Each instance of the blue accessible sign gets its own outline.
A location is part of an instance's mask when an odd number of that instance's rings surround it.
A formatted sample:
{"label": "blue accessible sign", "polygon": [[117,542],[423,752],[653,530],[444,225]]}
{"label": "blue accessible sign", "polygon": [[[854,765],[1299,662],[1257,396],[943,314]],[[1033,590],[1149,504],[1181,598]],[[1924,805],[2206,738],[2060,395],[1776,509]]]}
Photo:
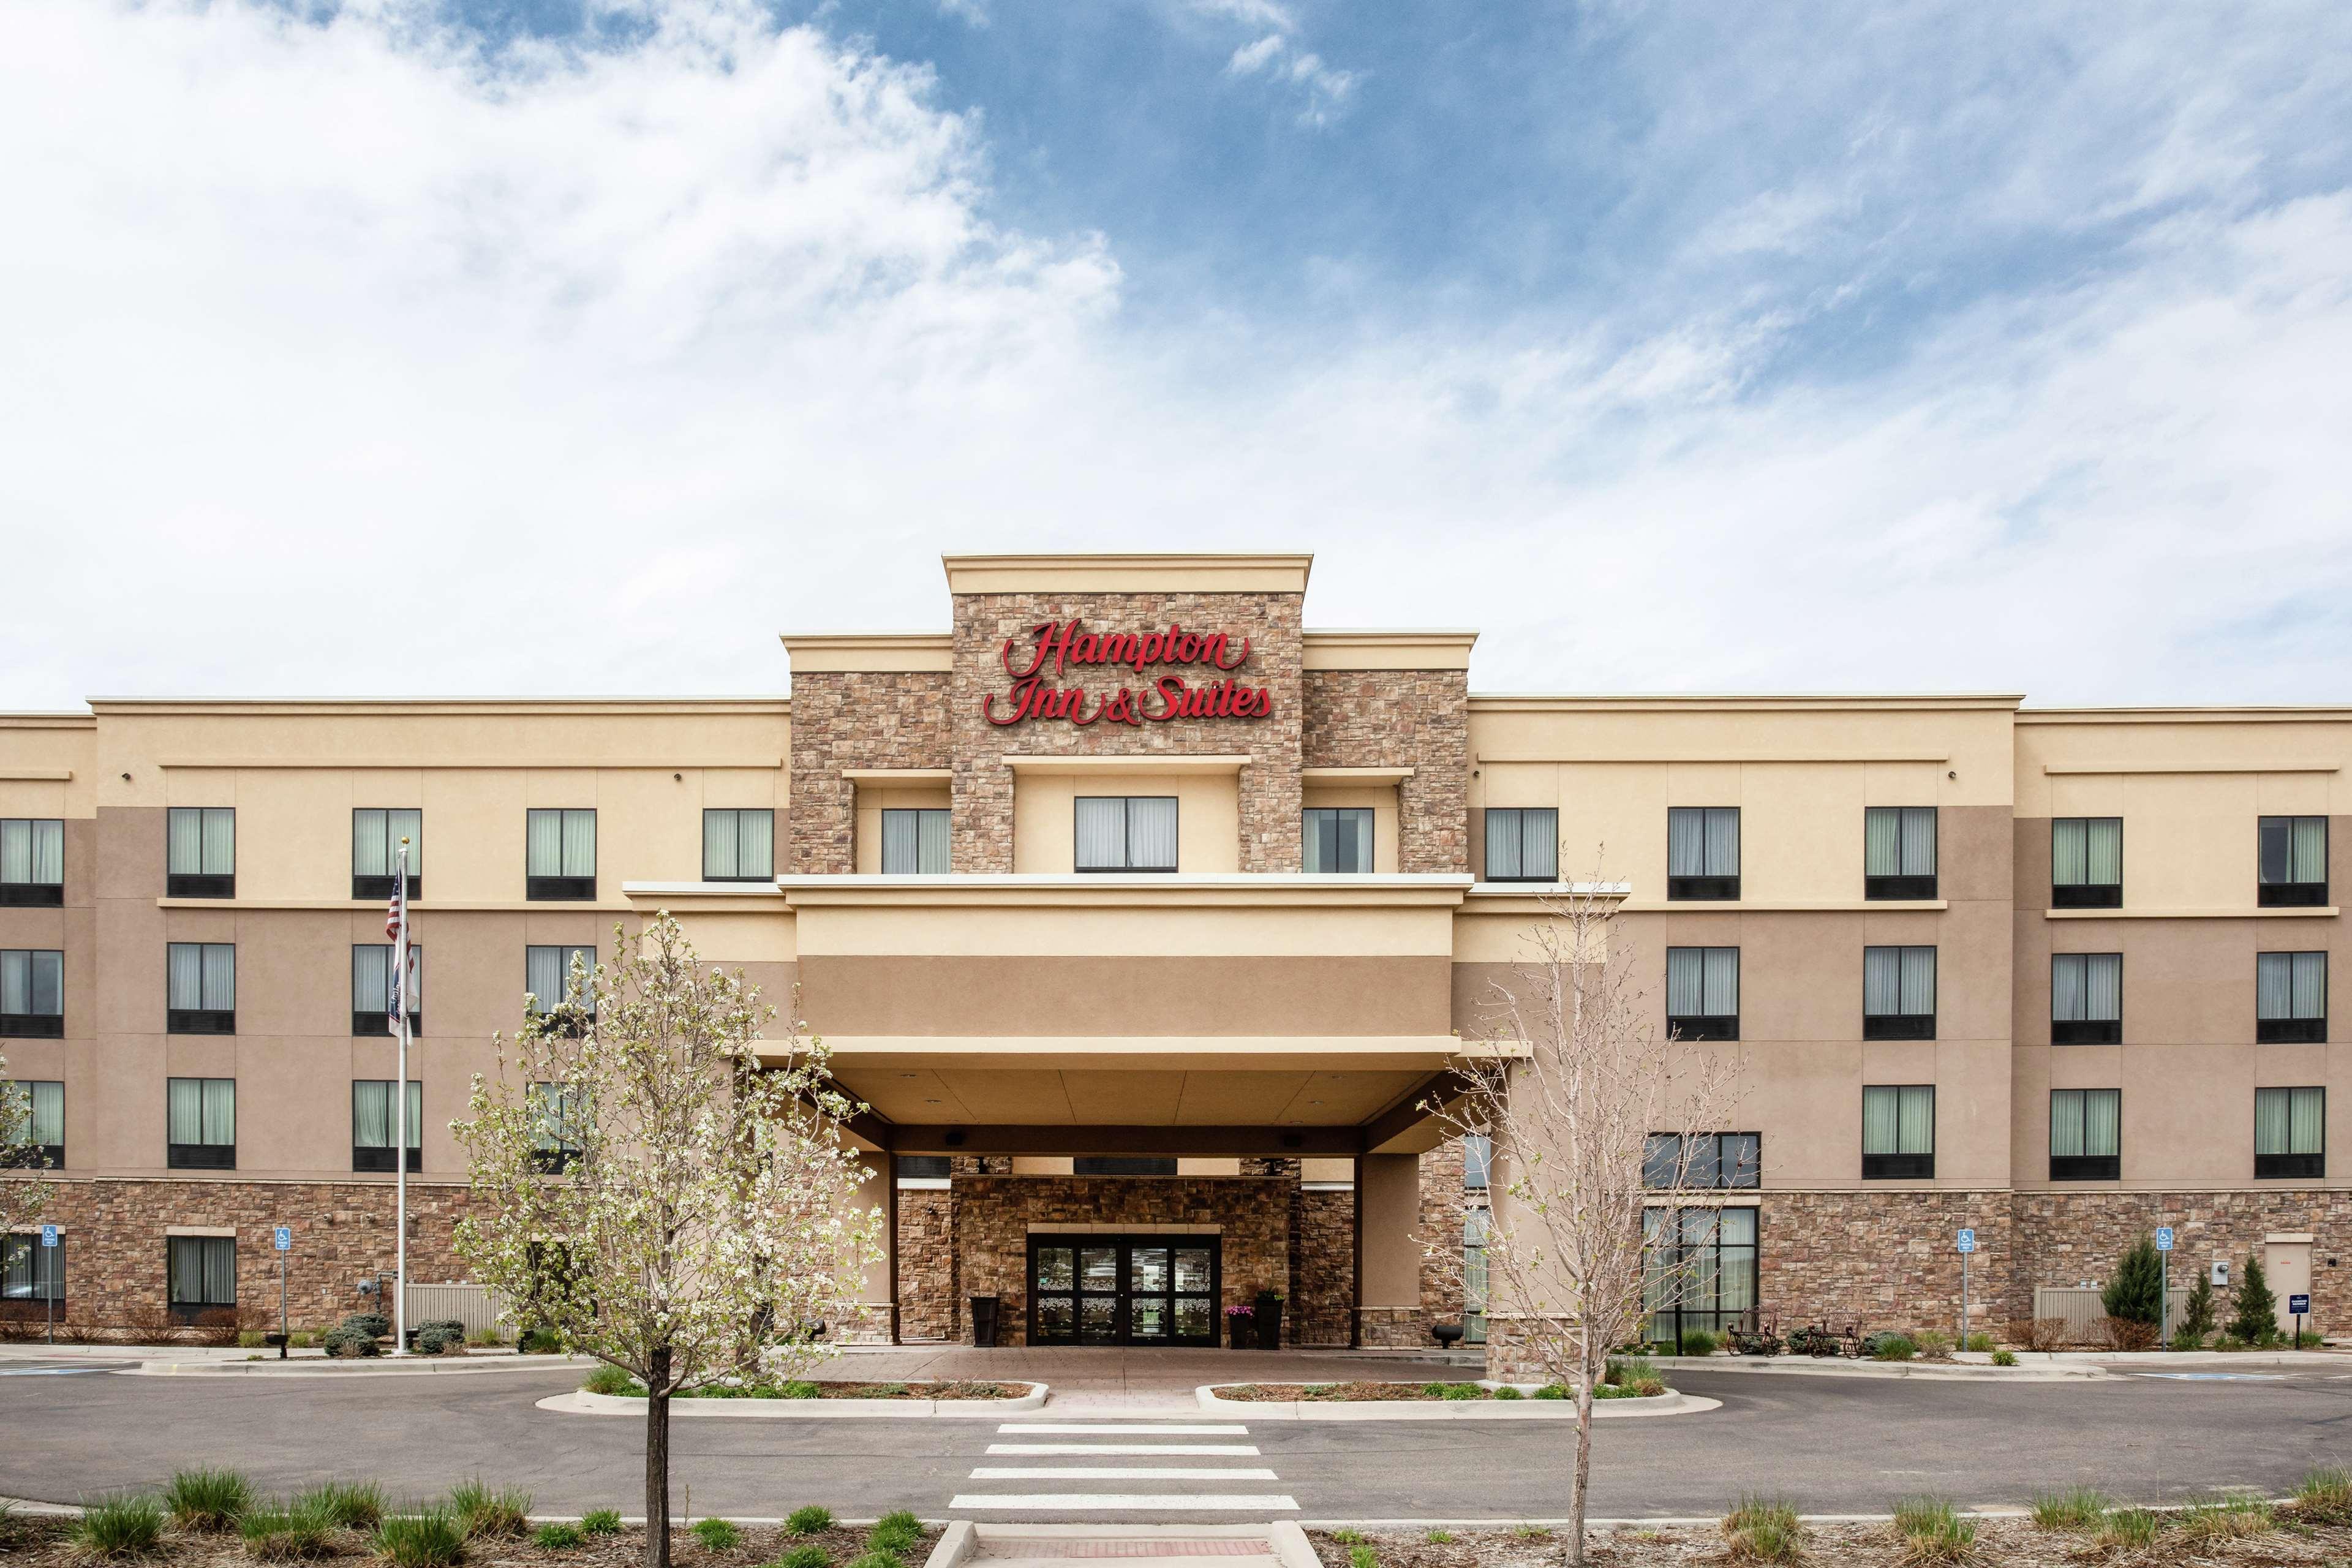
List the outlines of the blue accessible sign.
{"label": "blue accessible sign", "polygon": [[58,1244],[58,1227],[54,1224],[46,1224],[41,1226],[41,1245],[46,1247],[56,1247]]}
{"label": "blue accessible sign", "polygon": [[2174,1249],[2174,1229],[2168,1226],[2160,1226],[2156,1229],[2154,1241],[2155,1248],[2162,1253]]}
{"label": "blue accessible sign", "polygon": [[282,1252],[291,1250],[291,1235],[290,1226],[282,1225],[275,1227],[274,1236],[274,1244],[275,1249]]}
{"label": "blue accessible sign", "polygon": [[1963,1227],[1958,1230],[1957,1236],[1957,1250],[1963,1254],[1969,1254],[1976,1250],[1976,1241],[1975,1233],[1972,1227]]}

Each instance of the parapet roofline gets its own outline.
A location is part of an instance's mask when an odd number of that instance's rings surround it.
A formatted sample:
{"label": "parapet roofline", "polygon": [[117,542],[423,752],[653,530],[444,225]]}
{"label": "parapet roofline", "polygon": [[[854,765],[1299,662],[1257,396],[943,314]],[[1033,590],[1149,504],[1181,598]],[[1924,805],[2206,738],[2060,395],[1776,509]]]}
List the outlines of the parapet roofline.
{"label": "parapet roofline", "polygon": [[154,697],[94,697],[88,700],[93,715],[130,716],[251,714],[278,715],[394,713],[424,716],[441,714],[488,715],[551,713],[593,714],[604,712],[656,713],[660,712],[789,714],[791,700],[783,696],[751,697],[692,696],[672,697],[587,696],[571,697],[238,697],[184,698]]}
{"label": "parapet roofline", "polygon": [[1472,708],[1489,711],[1596,710],[1686,710],[1714,708],[1727,710],[1958,710],[2017,711],[2024,700],[2022,693],[1662,693],[1642,694],[1472,692],[1467,700]]}
{"label": "parapet roofline", "polygon": [[2252,704],[2245,705],[2211,705],[2023,708],[2017,714],[2020,723],[2046,724],[2171,721],[2196,723],[2236,721],[2266,722],[2303,721],[2342,721],[2352,717],[2352,704]]}
{"label": "parapet roofline", "polygon": [[1174,552],[1094,553],[943,554],[941,559],[951,594],[1155,593],[1207,592],[1304,594],[1314,560],[1311,553]]}

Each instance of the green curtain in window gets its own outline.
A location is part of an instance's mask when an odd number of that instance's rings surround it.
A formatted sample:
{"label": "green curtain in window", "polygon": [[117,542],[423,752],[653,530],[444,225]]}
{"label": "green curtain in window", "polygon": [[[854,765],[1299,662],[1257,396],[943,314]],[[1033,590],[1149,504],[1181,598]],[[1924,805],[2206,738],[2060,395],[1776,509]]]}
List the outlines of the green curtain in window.
{"label": "green curtain in window", "polygon": [[1863,1153],[1881,1155],[1899,1153],[1899,1092],[1895,1086],[1871,1086],[1864,1088],[1863,1116]]}

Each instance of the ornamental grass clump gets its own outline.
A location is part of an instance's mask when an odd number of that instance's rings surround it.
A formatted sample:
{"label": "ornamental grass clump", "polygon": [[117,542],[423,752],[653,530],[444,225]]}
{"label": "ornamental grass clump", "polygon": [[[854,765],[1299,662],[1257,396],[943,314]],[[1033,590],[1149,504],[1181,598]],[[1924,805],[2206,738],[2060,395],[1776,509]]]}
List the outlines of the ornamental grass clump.
{"label": "ornamental grass clump", "polygon": [[298,1500],[294,1502],[249,1507],[238,1519],[237,1528],[246,1553],[257,1561],[286,1562],[329,1556],[336,1552],[337,1523],[325,1510]]}
{"label": "ornamental grass clump", "polygon": [[448,1500],[450,1509],[468,1538],[514,1537],[525,1533],[532,1494],[519,1489],[492,1489],[476,1479],[452,1488]]}
{"label": "ornamental grass clump", "polygon": [[192,1531],[221,1532],[232,1530],[255,1501],[251,1483],[239,1472],[232,1469],[204,1468],[179,1471],[173,1475],[163,1492],[163,1503],[174,1525]]}
{"label": "ornamental grass clump", "polygon": [[1793,1505],[1782,1500],[1747,1495],[1721,1522],[1728,1553],[1736,1561],[1783,1563],[1796,1563],[1804,1556],[1803,1528]]}
{"label": "ornamental grass clump", "polygon": [[568,1522],[556,1521],[541,1525],[532,1534],[531,1541],[536,1547],[548,1551],[561,1551],[576,1549],[587,1539],[581,1527]]}
{"label": "ornamental grass clump", "polygon": [[2046,1531],[2080,1532],[2096,1530],[2110,1505],[2104,1495],[2095,1489],[2078,1486],[2053,1492],[2036,1493],[2031,1503],[2032,1517],[2036,1527]]}
{"label": "ornamental grass clump", "polygon": [[2110,1556],[2139,1555],[2152,1550],[2163,1531],[2164,1521],[2161,1516],[2146,1508],[2115,1509],[2105,1516],[2094,1539],[2094,1545]]}
{"label": "ornamental grass clump", "polygon": [[781,1557],[772,1568],[830,1568],[830,1557],[824,1548],[814,1543],[803,1543],[793,1547]]}
{"label": "ornamental grass clump", "polygon": [[1349,1550],[1349,1568],[1379,1568],[1379,1559],[1373,1547],[1368,1544],[1358,1544]]}
{"label": "ornamental grass clump", "polygon": [[1965,1562],[1973,1556],[1979,1529],[1975,1521],[1960,1516],[1950,1501],[1934,1497],[1918,1497],[1896,1503],[1894,1512],[1895,1526],[1905,1545],[1905,1562],[1916,1564],[1947,1564]]}
{"label": "ornamental grass clump", "polygon": [[462,1519],[446,1505],[431,1503],[412,1513],[385,1516],[369,1542],[373,1553],[394,1568],[446,1568],[464,1560],[467,1534]]}
{"label": "ornamental grass clump", "polygon": [[706,1549],[716,1552],[731,1551],[740,1544],[741,1533],[738,1526],[730,1521],[719,1518],[708,1518],[695,1522],[690,1531]]}
{"label": "ornamental grass clump", "polygon": [[360,1531],[372,1531],[379,1525],[387,1509],[382,1487],[373,1482],[329,1481],[297,1494],[291,1507],[323,1513],[338,1527]]}
{"label": "ornamental grass clump", "polygon": [[2209,1551],[2226,1542],[2266,1534],[2277,1529],[2274,1509],[2266,1500],[2251,1497],[2237,1497],[2199,1504],[2180,1513],[2177,1521],[2182,1540],[2192,1547]]}
{"label": "ornamental grass clump", "polygon": [[2352,1469],[2327,1468],[2308,1471],[2295,1492],[2294,1505],[2298,1520],[2304,1523],[2352,1524]]}
{"label": "ornamental grass clump", "polygon": [[624,1370],[607,1363],[600,1363],[591,1371],[581,1385],[583,1392],[605,1396],[643,1397],[646,1392],[644,1385]]}
{"label": "ornamental grass clump", "polygon": [[590,1510],[581,1520],[580,1526],[583,1533],[592,1536],[603,1536],[617,1534],[622,1528],[622,1519],[617,1510],[607,1509]]}
{"label": "ornamental grass clump", "polygon": [[805,1505],[794,1510],[785,1521],[784,1529],[788,1535],[798,1536],[816,1534],[834,1527],[835,1518],[829,1510],[820,1505]]}
{"label": "ornamental grass clump", "polygon": [[158,1550],[165,1519],[163,1505],[150,1496],[119,1496],[84,1503],[84,1510],[69,1536],[74,1553],[86,1558],[124,1558],[148,1555]]}
{"label": "ornamental grass clump", "polygon": [[904,1554],[920,1545],[924,1540],[924,1530],[919,1519],[910,1511],[902,1509],[894,1510],[882,1516],[869,1532],[866,1544],[870,1551]]}

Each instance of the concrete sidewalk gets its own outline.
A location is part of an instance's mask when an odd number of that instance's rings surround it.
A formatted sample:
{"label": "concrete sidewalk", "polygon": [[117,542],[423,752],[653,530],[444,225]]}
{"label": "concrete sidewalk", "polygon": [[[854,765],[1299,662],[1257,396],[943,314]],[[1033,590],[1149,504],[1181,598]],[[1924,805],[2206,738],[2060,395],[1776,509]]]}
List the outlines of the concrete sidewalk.
{"label": "concrete sidewalk", "polygon": [[984,1349],[945,1343],[927,1346],[852,1347],[820,1371],[818,1376],[870,1380],[989,1379],[1045,1383],[1053,1389],[1050,1405],[1055,1411],[1199,1411],[1196,1388],[1209,1384],[1322,1382],[1364,1380],[1433,1382],[1475,1381],[1484,1374],[1481,1366],[1441,1363],[1388,1352],[1307,1350],[1269,1352],[1202,1348],[1103,1347],[1010,1347]]}

